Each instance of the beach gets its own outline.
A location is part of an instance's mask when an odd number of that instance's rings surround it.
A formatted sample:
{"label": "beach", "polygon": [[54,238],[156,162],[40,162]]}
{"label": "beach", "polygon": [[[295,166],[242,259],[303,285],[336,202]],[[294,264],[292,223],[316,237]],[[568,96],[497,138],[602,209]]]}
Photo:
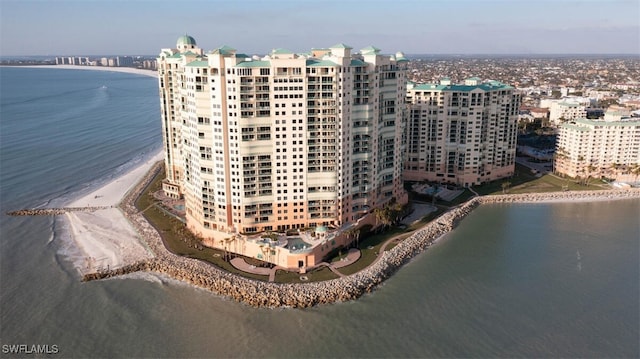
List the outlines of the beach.
{"label": "beach", "polygon": [[[384,252],[375,264],[353,276],[329,283],[319,284],[294,285],[284,288],[276,284],[261,283],[215,269],[208,264],[174,255],[167,251],[157,233],[133,207],[132,201],[144,188],[149,171],[155,163],[163,159],[161,150],[144,163],[96,190],[68,203],[68,207],[109,207],[87,212],[69,212],[65,214],[74,243],[84,254],[84,262],[75,265],[83,276],[90,274],[90,278],[98,279],[142,270],[161,273],[251,305],[274,307],[283,306],[304,307],[317,304],[354,299],[371,290],[391,275],[399,268],[455,227],[458,222],[479,205],[484,203],[592,201],[631,198],[640,198],[640,191],[612,190],[608,191],[541,193],[537,194],[484,196],[473,200],[444,214],[418,231],[391,250]],[[154,76],[154,72],[129,68],[110,68],[78,66],[47,66],[56,69],[91,70],[123,72]],[[292,299],[291,292],[303,289],[300,295]],[[121,205],[126,196],[126,205]],[[265,294],[256,297],[257,292]]]}
{"label": "beach", "polygon": [[[86,256],[85,261],[78,269],[85,278],[99,278],[125,274],[141,270],[163,273],[173,277],[253,305],[279,306],[283,304],[282,292],[274,287],[273,297],[261,297],[258,304],[243,295],[232,295],[238,287],[255,289],[254,286],[268,286],[273,284],[262,284],[227,273],[222,278],[227,284],[236,283],[224,291],[209,284],[222,275],[222,271],[213,269],[210,265],[174,255],[167,251],[155,231],[137,211],[132,203],[152,178],[152,166],[162,160],[161,151],[144,163],[96,190],[70,203],[69,207],[110,207],[90,212],[69,212],[65,214],[69,222],[73,240]],[[383,281],[405,263],[450,231],[465,217],[479,205],[493,203],[525,203],[590,202],[640,198],[640,189],[623,190],[615,189],[598,191],[577,191],[542,193],[494,195],[476,197],[459,206],[452,209],[426,225],[390,251],[382,253],[383,264],[376,263],[350,279],[343,279],[333,299],[326,302],[357,298]],[[303,307],[320,303],[317,298],[328,291],[323,285],[306,287],[310,291],[298,301],[286,302],[287,306]],[[122,205],[124,198],[128,198],[126,206]]]}
{"label": "beach", "polygon": [[157,71],[153,70],[133,68],[129,67],[117,67],[95,66],[73,65],[28,65],[24,66],[6,66],[9,67],[32,68],[55,69],[82,70],[103,71],[126,73],[128,73],[153,77],[157,77]]}
{"label": "beach", "polygon": [[[118,206],[127,193],[138,183],[155,163],[162,160],[162,151],[159,151],[145,162],[103,186],[64,205],[68,207],[110,207],[93,211],[66,212],[64,216],[67,222],[73,244],[77,248],[82,252],[84,259],[75,263],[76,269],[82,274],[103,270],[115,269],[138,261],[153,258],[153,255],[132,225],[126,218]],[[124,67],[81,66],[69,65],[33,65],[29,66],[12,66],[23,68],[56,69],[100,71],[127,73],[152,77],[157,77],[157,71]]]}
{"label": "beach", "polygon": [[76,245],[85,255],[85,263],[75,263],[82,274],[99,270],[114,269],[145,259],[151,259],[153,255],[139,235],[117,206],[128,192],[139,182],[154,164],[162,159],[162,152],[160,151],[142,164],[94,191],[68,204],[69,207],[98,207],[111,206],[112,208],[101,209],[91,212],[67,212],[65,216],[69,224],[72,239]]}

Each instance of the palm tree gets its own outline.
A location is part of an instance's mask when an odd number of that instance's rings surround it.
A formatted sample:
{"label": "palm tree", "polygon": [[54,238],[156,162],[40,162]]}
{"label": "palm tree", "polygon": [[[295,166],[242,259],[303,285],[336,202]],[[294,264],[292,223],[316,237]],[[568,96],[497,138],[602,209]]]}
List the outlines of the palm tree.
{"label": "palm tree", "polygon": [[506,181],[502,183],[502,186],[503,194],[507,192],[505,191],[511,186],[511,182],[507,181]]}
{"label": "palm tree", "polygon": [[402,216],[404,212],[404,207],[401,203],[397,202],[396,201],[391,209],[391,216],[393,219],[393,223],[397,225],[399,223]]}
{"label": "palm tree", "polygon": [[346,236],[349,241],[354,234],[355,234],[356,229],[355,227],[351,227],[344,232],[344,233]]}
{"label": "palm tree", "polygon": [[583,167],[583,163],[585,159],[583,155],[578,155],[577,160],[578,161],[576,170],[576,174],[575,178],[577,183],[584,186],[585,180],[583,176],[586,172],[586,168]]}
{"label": "palm tree", "polygon": [[589,181],[592,177],[592,174],[596,169],[595,165],[589,164],[586,169],[587,173],[586,174],[586,186],[589,186]]}
{"label": "palm tree", "polygon": [[378,207],[374,208],[373,212],[375,216],[376,221],[375,224],[376,229],[382,221],[382,219],[384,216],[383,211],[384,211],[382,207]]}
{"label": "palm tree", "polygon": [[634,182],[637,182],[638,178],[639,175],[640,177],[640,164],[633,164],[630,170],[632,175],[633,173],[634,177]]}
{"label": "palm tree", "polygon": [[356,249],[358,246],[358,242],[360,233],[360,229],[355,227],[351,227],[345,231],[346,236],[350,239],[354,237],[355,237],[355,247]]}
{"label": "palm tree", "polygon": [[383,225],[383,231],[390,223],[391,225],[391,212],[389,208],[390,207],[385,206],[383,207],[378,207],[374,209],[374,211],[376,218],[376,226],[378,226],[378,222],[379,223]]}
{"label": "palm tree", "polygon": [[612,163],[609,167],[612,173],[612,177],[614,177],[615,178],[621,165],[618,163]]}
{"label": "palm tree", "polygon": [[553,173],[556,173],[556,170],[559,164],[562,164],[567,157],[566,150],[562,147],[558,147],[555,153],[554,152],[553,165]]}

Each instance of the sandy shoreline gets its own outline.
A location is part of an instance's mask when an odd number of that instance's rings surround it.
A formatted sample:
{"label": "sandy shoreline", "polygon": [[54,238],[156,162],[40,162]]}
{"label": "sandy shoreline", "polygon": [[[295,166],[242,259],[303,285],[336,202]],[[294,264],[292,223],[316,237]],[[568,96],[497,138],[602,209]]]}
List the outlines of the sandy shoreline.
{"label": "sandy shoreline", "polygon": [[324,304],[354,300],[374,290],[399,269],[455,228],[459,222],[481,205],[488,203],[517,203],[522,200],[531,202],[537,199],[544,202],[550,199],[588,198],[596,200],[640,199],[640,189],[579,192],[567,192],[514,195],[502,195],[475,197],[466,202],[447,211],[387,251],[382,252],[370,266],[354,274],[326,281],[303,283],[287,283],[265,282],[236,275],[202,261],[173,254],[166,249],[159,234],[133,205],[134,200],[144,189],[146,185],[161,166],[161,161],[125,198],[120,205],[125,215],[136,228],[156,256],[149,260],[144,260],[113,270],[103,270],[83,276],[83,281],[89,281],[116,277],[140,271],[159,273],[251,306],[275,308],[280,307],[303,308]]}
{"label": "sandy shoreline", "polygon": [[[162,159],[164,154],[160,151],[147,161],[105,185],[69,203],[69,207],[113,207],[90,212],[70,212],[65,214],[74,244],[84,255],[84,263],[75,263],[84,280],[106,278],[139,271],[156,272],[253,306],[272,307],[288,306],[293,307],[306,307],[322,303],[351,300],[371,291],[406,263],[455,228],[456,224],[480,205],[490,203],[590,202],[623,199],[640,199],[640,189],[572,192],[536,193],[520,195],[501,195],[477,197],[460,206],[445,213],[419,230],[390,250],[381,253],[381,258],[369,267],[353,275],[325,282],[286,285],[256,281],[227,272],[202,262],[172,254],[164,246],[158,233],[133,206],[133,200],[142,190],[146,181],[151,179],[150,170]],[[156,72],[130,68],[119,68],[61,65],[28,67],[43,68],[121,72],[156,77]]]}
{"label": "sandy shoreline", "polygon": [[103,209],[92,212],[69,212],[64,215],[69,225],[72,240],[85,256],[85,263],[76,263],[77,269],[82,273],[94,272],[100,270],[118,268],[142,260],[154,257],[139,235],[117,206],[125,196],[145,175],[154,164],[162,159],[162,150],[143,163],[103,186],[82,197],[71,202],[69,207],[89,207],[114,206],[114,208]]}
{"label": "sandy shoreline", "polygon": [[[136,196],[135,190],[130,193],[134,187],[140,187],[140,182],[148,173],[155,163],[163,159],[161,150],[145,162],[103,186],[69,203],[69,207],[91,207],[112,206],[113,208],[103,209],[92,212],[69,212],[65,214],[70,226],[72,237],[76,245],[85,255],[85,262],[78,269],[82,274],[106,271],[130,265],[153,258],[149,240],[144,233],[140,233],[132,225],[128,216],[118,206],[128,194]],[[543,203],[607,201],[634,198],[640,198],[640,189],[626,190],[614,189],[598,191],[581,191],[496,195],[476,197],[466,204],[472,208],[479,204],[500,203]]]}
{"label": "sandy shoreline", "polygon": [[135,74],[147,76],[157,78],[157,71],[153,70],[132,68],[130,67],[115,67],[93,66],[69,65],[28,65],[24,66],[2,66],[4,67],[27,68],[59,69],[78,70],[105,71],[125,73]]}

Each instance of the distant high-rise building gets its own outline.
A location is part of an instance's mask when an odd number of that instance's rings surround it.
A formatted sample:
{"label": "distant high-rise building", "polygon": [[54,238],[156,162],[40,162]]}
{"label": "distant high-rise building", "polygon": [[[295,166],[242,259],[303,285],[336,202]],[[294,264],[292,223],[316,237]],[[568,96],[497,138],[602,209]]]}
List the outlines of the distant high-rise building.
{"label": "distant high-rise building", "polygon": [[[406,202],[407,198],[402,186],[401,175],[406,86],[406,60],[402,54],[382,55],[378,48],[368,47],[354,54],[351,47],[341,44],[301,55],[279,48],[262,58],[245,55],[226,45],[205,54],[191,36],[182,36],[174,49],[163,49],[158,58],[158,66],[166,172],[163,188],[166,194],[178,198],[184,195],[187,226],[212,243],[233,233],[248,234],[265,231],[282,231],[295,228],[346,227],[362,221],[375,221],[374,209],[394,201]],[[318,260],[330,246],[313,250]],[[314,261],[308,258],[303,260],[305,266]]]}
{"label": "distant high-rise building", "polygon": [[464,84],[451,84],[448,78],[438,84],[408,84],[408,98],[410,110],[407,122],[407,140],[403,178],[412,181],[429,181],[467,186],[480,184],[513,175],[515,168],[516,143],[518,114],[521,101],[520,94],[512,87],[496,81],[482,83],[476,78],[466,79]]}
{"label": "distant high-rise building", "polygon": [[121,67],[132,67],[134,63],[134,59],[132,57],[128,56],[117,56],[115,59],[116,66]]}
{"label": "distant high-rise building", "polygon": [[144,60],[143,63],[143,68],[147,69],[151,69],[153,70],[157,68],[157,62],[154,60]]}

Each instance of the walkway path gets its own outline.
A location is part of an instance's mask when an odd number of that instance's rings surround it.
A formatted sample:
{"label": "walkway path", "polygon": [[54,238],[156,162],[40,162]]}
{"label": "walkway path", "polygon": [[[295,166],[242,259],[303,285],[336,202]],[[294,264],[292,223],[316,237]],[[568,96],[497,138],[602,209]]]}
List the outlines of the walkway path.
{"label": "walkway path", "polygon": [[[277,270],[289,270],[283,267],[277,266],[271,268],[257,267],[246,262],[243,257],[235,257],[230,262],[235,268],[244,272],[260,275],[269,276],[268,282],[274,282]],[[319,263],[315,266],[307,269],[309,271],[322,266],[328,267],[333,273],[340,277],[344,277],[346,276],[337,269],[351,265],[360,259],[362,254],[360,250],[356,248],[350,248],[346,257],[338,261],[330,263],[324,262]],[[410,233],[401,233],[385,241],[381,246],[378,253],[376,253],[377,257],[367,267],[374,265],[381,257],[379,254],[385,251],[388,246],[396,240],[404,236],[410,235]]]}
{"label": "walkway path", "polygon": [[332,263],[328,266],[335,268],[340,268],[345,267],[354,263],[358,260],[359,260],[361,256],[361,252],[359,249],[355,248],[351,248],[348,252],[346,257],[338,261]]}
{"label": "walkway path", "polygon": [[[271,268],[257,267],[246,262],[244,258],[240,257],[236,257],[229,262],[237,269],[248,273],[269,276],[269,282],[274,282],[277,270],[288,270],[285,268],[278,266]],[[321,266],[326,266],[333,272],[340,277],[345,276],[336,269],[338,269],[352,264],[361,258],[361,253],[359,249],[351,248],[346,257],[338,261],[332,263],[322,262],[313,267],[308,268],[308,270],[312,270]]]}
{"label": "walkway path", "polygon": [[271,268],[257,267],[248,263],[241,257],[234,257],[230,262],[235,268],[240,270],[246,272],[254,274],[269,276],[273,269]]}

